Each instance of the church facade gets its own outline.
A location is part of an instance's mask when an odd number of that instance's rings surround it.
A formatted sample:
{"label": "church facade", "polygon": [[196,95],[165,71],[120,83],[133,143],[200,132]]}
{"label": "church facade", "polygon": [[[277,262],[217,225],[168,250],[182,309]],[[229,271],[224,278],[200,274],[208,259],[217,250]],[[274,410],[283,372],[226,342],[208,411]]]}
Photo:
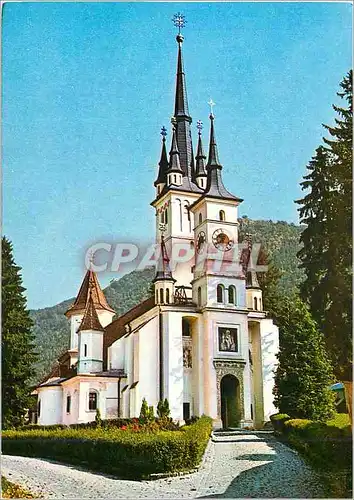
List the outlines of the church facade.
{"label": "church facade", "polygon": [[[94,271],[90,268],[87,272],[75,301],[65,314],[71,326],[70,345],[48,377],[36,389],[38,400],[38,423],[42,425],[79,423],[94,420],[98,408],[102,419],[139,416],[143,397],[156,408],[158,401],[167,398],[173,418],[181,422],[193,416],[209,415],[213,418],[215,427],[246,427],[261,428],[275,410],[272,393],[278,346],[278,330],[263,308],[262,293],[252,259],[251,245],[249,240],[240,260],[238,229],[238,207],[242,200],[228,191],[224,185],[215,135],[215,117],[211,110],[208,156],[204,154],[202,139],[202,124],[198,122],[197,152],[194,156],[182,52],[183,37],[180,32],[177,36],[178,50],[175,103],[170,151],[166,147],[166,129],[162,128],[162,145],[157,178],[154,183],[156,195],[151,204],[156,214],[156,271],[153,296],[114,320],[115,312],[107,302]],[[193,258],[179,258],[182,250]]]}

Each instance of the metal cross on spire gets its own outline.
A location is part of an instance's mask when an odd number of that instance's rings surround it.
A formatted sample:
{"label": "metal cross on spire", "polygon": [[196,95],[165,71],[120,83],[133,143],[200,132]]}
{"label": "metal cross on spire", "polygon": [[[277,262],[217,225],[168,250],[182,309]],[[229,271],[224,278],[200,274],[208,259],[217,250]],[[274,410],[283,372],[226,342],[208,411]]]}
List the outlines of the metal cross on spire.
{"label": "metal cross on spire", "polygon": [[161,132],[160,133],[164,139],[167,135],[167,130],[165,126],[164,125],[161,129]]}
{"label": "metal cross on spire", "polygon": [[184,26],[188,23],[187,22],[184,15],[179,12],[173,16],[172,20],[174,24],[174,26],[178,28],[179,32],[179,35],[181,32],[181,28],[186,27]]}
{"label": "metal cross on spire", "polygon": [[211,98],[210,101],[208,103],[210,107],[210,112],[213,117],[213,106],[215,106],[215,104]]}

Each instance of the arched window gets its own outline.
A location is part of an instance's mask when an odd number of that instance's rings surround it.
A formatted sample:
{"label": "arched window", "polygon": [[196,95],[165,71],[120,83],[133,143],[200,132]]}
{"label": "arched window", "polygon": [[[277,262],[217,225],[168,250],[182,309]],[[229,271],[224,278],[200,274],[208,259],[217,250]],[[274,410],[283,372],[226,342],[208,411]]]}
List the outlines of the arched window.
{"label": "arched window", "polygon": [[236,291],[235,286],[231,285],[228,289],[228,302],[232,304],[236,304]]}
{"label": "arched window", "polygon": [[156,303],[157,305],[159,301],[158,298],[158,290],[156,290]]}
{"label": "arched window", "polygon": [[176,175],[174,175],[174,184],[176,184]]}
{"label": "arched window", "polygon": [[163,305],[164,301],[164,297],[163,290],[161,287],[160,292],[160,303],[162,303]]}
{"label": "arched window", "polygon": [[201,287],[198,287],[198,293],[197,291],[198,296],[197,298],[198,302],[198,306],[201,306],[202,300],[202,292]]}
{"label": "arched window", "polygon": [[217,302],[219,303],[223,303],[224,301],[224,289],[223,285],[219,284],[217,287]]}
{"label": "arched window", "polygon": [[185,336],[190,337],[191,335],[191,327],[190,323],[187,318],[182,318],[182,336]]}
{"label": "arched window", "polygon": [[180,228],[181,233],[183,229],[182,224],[182,203],[180,199],[176,199],[176,203],[177,201],[179,205],[179,211],[180,227]]}
{"label": "arched window", "polygon": [[87,344],[84,344],[84,356],[87,357]]}
{"label": "arched window", "polygon": [[191,221],[189,208],[189,204],[188,200],[184,200],[184,214],[187,215],[188,224],[189,230],[190,233],[191,231]]}
{"label": "arched window", "polygon": [[202,213],[199,213],[199,224],[203,223],[202,222]]}
{"label": "arched window", "polygon": [[259,299],[259,309],[261,312],[262,308],[262,301],[260,297]]}
{"label": "arched window", "polygon": [[71,410],[71,395],[67,395],[66,404],[66,413],[70,414]]}
{"label": "arched window", "polygon": [[170,302],[170,293],[169,289],[166,289],[166,303],[169,304]]}
{"label": "arched window", "polygon": [[258,309],[257,306],[257,299],[258,298],[254,297],[254,309],[257,310]]}
{"label": "arched window", "polygon": [[225,212],[222,210],[220,210],[219,213],[219,220],[221,221],[225,221]]}
{"label": "arched window", "polygon": [[98,397],[97,392],[94,391],[90,391],[89,394],[89,410],[96,410],[97,408],[97,401]]}
{"label": "arched window", "polygon": [[164,213],[165,213],[165,224],[168,224],[168,210],[166,209]]}

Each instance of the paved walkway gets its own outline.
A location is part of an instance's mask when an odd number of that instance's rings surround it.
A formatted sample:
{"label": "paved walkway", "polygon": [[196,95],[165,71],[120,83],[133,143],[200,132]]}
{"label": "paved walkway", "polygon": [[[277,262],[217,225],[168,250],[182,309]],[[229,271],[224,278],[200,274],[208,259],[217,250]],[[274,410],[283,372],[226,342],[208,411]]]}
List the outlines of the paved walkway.
{"label": "paved walkway", "polygon": [[45,460],[14,456],[2,456],[2,472],[9,480],[22,485],[46,498],[122,499],[129,498],[165,499],[196,498],[324,498],[324,494],[315,472],[307,466],[297,453],[280,443],[270,433],[239,433],[230,435],[216,435],[210,443],[202,466],[196,473],[180,477],[138,482],[117,479],[110,476],[93,473],[68,465],[63,465]]}

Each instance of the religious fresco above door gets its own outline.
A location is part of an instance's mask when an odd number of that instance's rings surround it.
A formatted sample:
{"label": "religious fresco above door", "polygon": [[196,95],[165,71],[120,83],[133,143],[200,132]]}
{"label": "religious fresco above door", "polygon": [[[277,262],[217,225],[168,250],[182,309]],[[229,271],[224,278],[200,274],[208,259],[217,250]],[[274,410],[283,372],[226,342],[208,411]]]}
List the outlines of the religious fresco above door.
{"label": "religious fresco above door", "polygon": [[222,327],[218,327],[218,344],[220,352],[238,352],[238,328]]}

